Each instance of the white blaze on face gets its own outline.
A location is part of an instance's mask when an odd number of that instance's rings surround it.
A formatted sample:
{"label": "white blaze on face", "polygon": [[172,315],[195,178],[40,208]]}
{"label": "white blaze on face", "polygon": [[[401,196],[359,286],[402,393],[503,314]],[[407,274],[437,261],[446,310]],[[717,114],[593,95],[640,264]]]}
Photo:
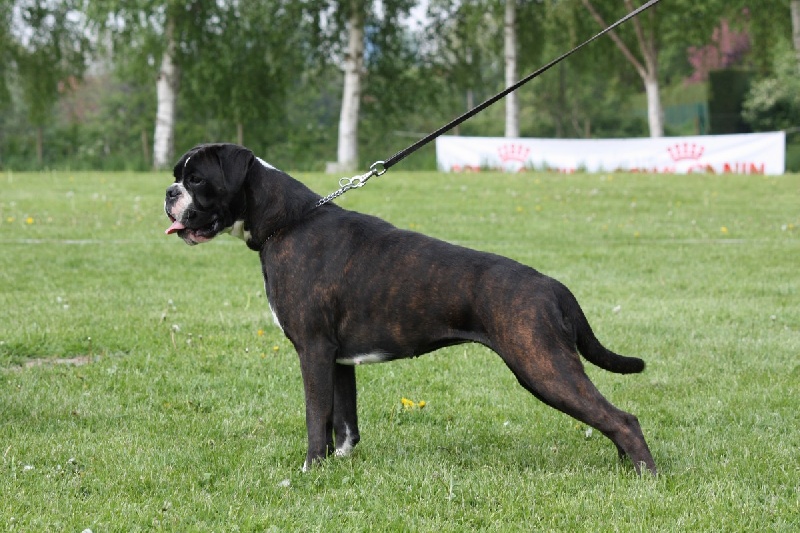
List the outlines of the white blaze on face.
{"label": "white blaze on face", "polygon": [[171,212],[169,214],[176,220],[181,221],[184,214],[192,205],[192,198],[182,183],[178,183],[176,187],[180,193],[178,199],[173,203]]}

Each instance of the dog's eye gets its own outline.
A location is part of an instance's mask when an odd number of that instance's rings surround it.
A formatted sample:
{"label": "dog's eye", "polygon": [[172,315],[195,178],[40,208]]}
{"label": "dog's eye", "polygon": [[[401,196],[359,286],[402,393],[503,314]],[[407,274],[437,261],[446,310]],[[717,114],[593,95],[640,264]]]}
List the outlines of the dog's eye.
{"label": "dog's eye", "polygon": [[195,175],[191,175],[186,178],[187,183],[193,185],[199,185],[203,180],[199,176]]}

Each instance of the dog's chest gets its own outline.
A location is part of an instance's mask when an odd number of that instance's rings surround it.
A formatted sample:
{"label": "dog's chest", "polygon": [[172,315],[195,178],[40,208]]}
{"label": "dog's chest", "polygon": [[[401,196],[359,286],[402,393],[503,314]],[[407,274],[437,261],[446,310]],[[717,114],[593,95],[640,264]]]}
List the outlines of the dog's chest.
{"label": "dog's chest", "polygon": [[270,310],[273,320],[274,324],[283,332],[283,328],[277,315],[273,307],[270,302],[269,306]]}
{"label": "dog's chest", "polygon": [[365,364],[381,363],[391,359],[391,355],[381,350],[375,350],[370,352],[357,354],[352,356],[348,356],[337,358],[336,361],[338,364],[355,366]]}

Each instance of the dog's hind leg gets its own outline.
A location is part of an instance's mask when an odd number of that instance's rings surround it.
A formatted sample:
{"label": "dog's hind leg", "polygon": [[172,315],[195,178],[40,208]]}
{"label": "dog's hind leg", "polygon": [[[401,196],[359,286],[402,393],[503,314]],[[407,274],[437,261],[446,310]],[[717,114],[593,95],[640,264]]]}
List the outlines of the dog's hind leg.
{"label": "dog's hind leg", "polygon": [[333,426],[335,437],[335,455],[344,456],[349,454],[360,439],[357,420],[356,385],[355,367],[351,365],[336,364],[334,374],[334,401]]}
{"label": "dog's hind leg", "polygon": [[641,473],[642,463],[655,475],[656,467],[636,417],[615,407],[600,393],[585,373],[581,362],[577,354],[564,348],[546,350],[541,346],[537,346],[532,353],[511,358],[499,352],[522,386],[544,402],[603,433],[615,444],[619,453],[627,455],[632,461],[637,473]]}

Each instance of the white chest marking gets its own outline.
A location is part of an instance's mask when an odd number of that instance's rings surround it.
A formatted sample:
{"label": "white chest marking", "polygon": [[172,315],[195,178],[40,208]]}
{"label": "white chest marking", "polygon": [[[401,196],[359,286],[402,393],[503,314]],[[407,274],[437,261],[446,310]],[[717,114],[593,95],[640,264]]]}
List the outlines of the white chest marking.
{"label": "white chest marking", "polygon": [[238,238],[246,242],[247,242],[252,234],[244,229],[244,221],[240,220],[234,223],[231,227],[226,230],[231,236]]}
{"label": "white chest marking", "polygon": [[269,304],[270,311],[272,315],[274,323],[283,333],[283,328],[279,321],[278,317],[273,308],[271,304]]}
{"label": "white chest marking", "polygon": [[390,358],[390,354],[380,350],[367,353],[359,354],[349,357],[340,358],[335,361],[339,364],[350,365],[372,364],[384,362]]}

